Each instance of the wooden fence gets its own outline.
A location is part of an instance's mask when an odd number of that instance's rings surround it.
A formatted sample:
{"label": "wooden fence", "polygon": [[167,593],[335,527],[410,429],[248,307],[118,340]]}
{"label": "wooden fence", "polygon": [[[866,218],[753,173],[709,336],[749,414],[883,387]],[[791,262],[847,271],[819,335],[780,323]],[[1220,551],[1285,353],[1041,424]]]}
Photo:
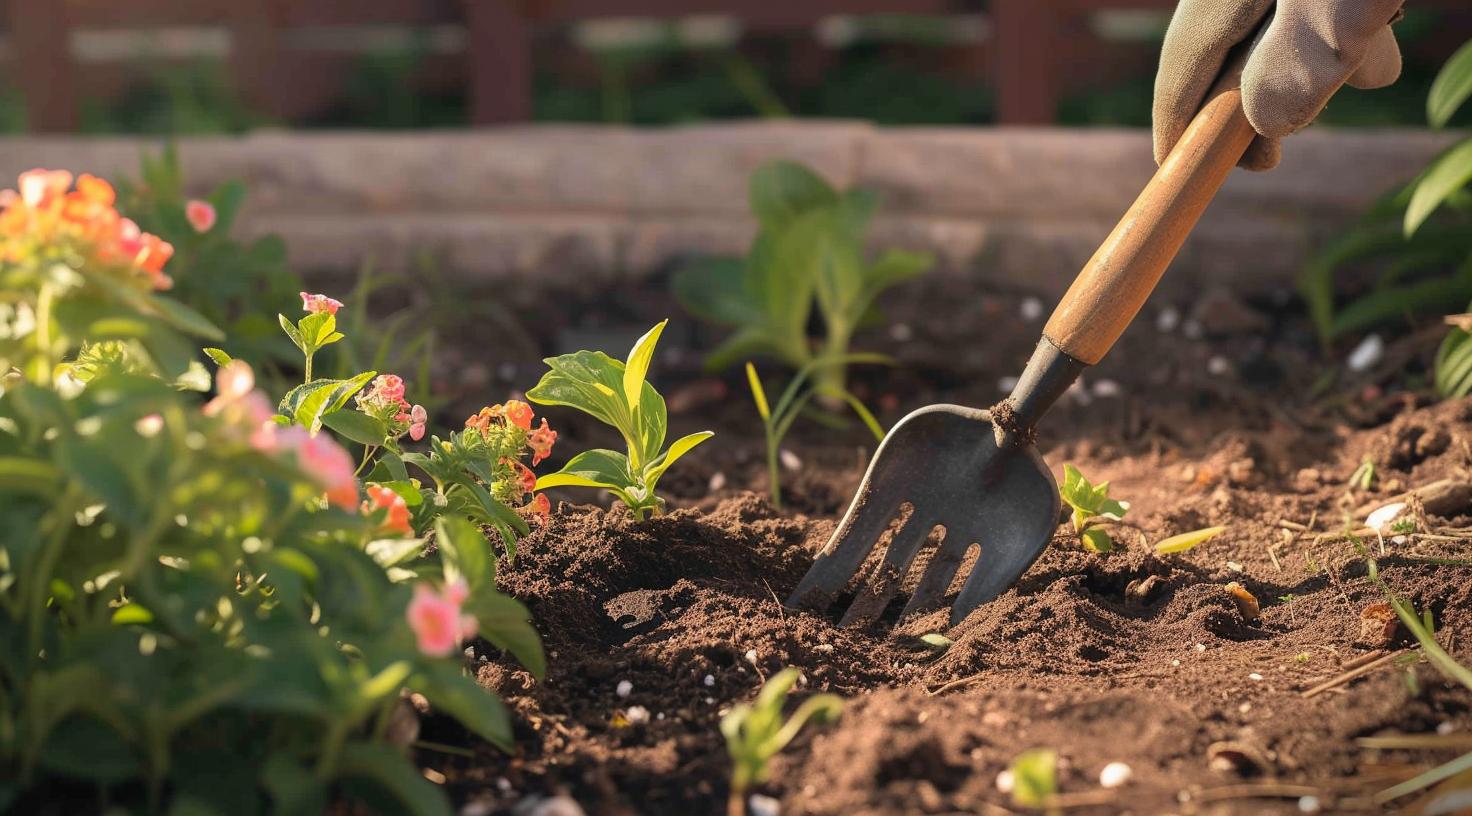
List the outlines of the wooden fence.
{"label": "wooden fence", "polygon": [[[466,84],[472,124],[523,122],[532,116],[533,34],[550,27],[595,18],[622,17],[678,18],[699,15],[724,15],[741,21],[748,30],[793,30],[807,28],[830,15],[986,13],[991,34],[973,47],[978,51],[967,62],[997,89],[997,120],[1004,124],[1040,124],[1052,121],[1063,92],[1088,84],[1102,66],[1113,65],[1119,50],[1092,36],[1084,22],[1091,12],[1116,9],[1170,9],[1175,0],[1,0],[10,48],[3,70],[23,94],[32,131],[71,131],[78,127],[82,98],[116,96],[130,76],[113,65],[84,63],[75,58],[74,32],[185,26],[223,28],[229,31],[228,66],[234,85],[252,104],[289,121],[319,106],[342,84],[342,54],[317,53],[293,44],[290,32],[362,26],[453,26],[464,32],[464,49],[457,54],[436,56],[454,82]],[[1418,6],[1460,10],[1466,23],[1467,0],[1416,0]],[[1134,63],[1152,59],[1135,48]]]}

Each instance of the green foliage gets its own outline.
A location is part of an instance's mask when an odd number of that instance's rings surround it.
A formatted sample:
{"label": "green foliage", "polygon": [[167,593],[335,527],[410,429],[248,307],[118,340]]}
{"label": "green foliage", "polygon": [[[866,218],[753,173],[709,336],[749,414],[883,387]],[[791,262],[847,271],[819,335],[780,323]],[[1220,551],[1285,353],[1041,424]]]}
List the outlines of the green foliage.
{"label": "green foliage", "polygon": [[1362,491],[1370,491],[1376,477],[1376,466],[1372,458],[1367,455],[1363,459],[1361,463],[1351,475],[1347,483],[1349,487]]}
{"label": "green foliage", "polygon": [[1104,482],[1094,485],[1072,464],[1064,464],[1064,480],[1060,487],[1060,497],[1071,507],[1071,523],[1085,548],[1098,553],[1111,552],[1114,548],[1113,541],[1107,532],[1098,525],[1099,520],[1119,521],[1128,512],[1129,503],[1109,498],[1109,482]]}
{"label": "green foliage", "polygon": [[1438,393],[1447,398],[1460,398],[1472,393],[1472,341],[1472,336],[1462,327],[1453,327],[1441,343],[1435,356],[1434,369],[1434,384]]}
{"label": "green foliage", "polygon": [[1226,526],[1214,526],[1171,536],[1157,543],[1155,548],[1158,553],[1171,554],[1185,552],[1215,537],[1225,530]]}
{"label": "green foliage", "polygon": [[[1353,229],[1326,245],[1309,263],[1298,283],[1320,337],[1326,344],[1345,335],[1420,314],[1457,309],[1472,299],[1472,190],[1472,139],[1464,139],[1445,151],[1408,185],[1380,199]],[[1448,60],[1432,84],[1426,103],[1427,117],[1433,127],[1443,127],[1472,94],[1472,43],[1466,44]],[[1336,303],[1335,280],[1345,269],[1376,269],[1379,275],[1368,293],[1342,306]]]}
{"label": "green foliage", "polygon": [[1009,769],[1013,779],[1012,796],[1013,803],[1019,807],[1042,808],[1049,805],[1057,791],[1057,753],[1050,749],[1033,749],[1016,756]]}
{"label": "green foliage", "polygon": [[[847,388],[846,361],[854,331],[873,319],[875,298],[887,288],[926,272],[934,262],[929,254],[890,250],[869,261],[864,256],[865,236],[878,203],[875,194],[865,190],[837,191],[810,169],[791,161],[775,161],[758,168],[750,182],[750,206],[759,223],[759,232],[746,258],[709,260],[682,270],[675,278],[675,293],[689,311],[700,318],[736,329],[706,361],[711,369],[721,369],[755,355],[770,356],[799,371],[817,362],[813,383],[819,397],[829,403],[856,402]],[[820,314],[824,335],[815,348],[807,333],[814,308]]]}
{"label": "green foliage", "polygon": [[560,471],[537,479],[537,489],[566,486],[600,488],[610,491],[628,507],[637,520],[660,508],[664,502],[654,492],[660,477],[677,460],[714,434],[707,430],[685,436],[664,447],[668,418],[664,399],[646,379],[654,350],[667,321],[660,322],[636,342],[624,363],[613,359],[600,351],[581,351],[544,360],[549,368],[536,387],[527,392],[527,399],[539,404],[568,406],[583,412],[616,429],[625,441],[626,453],[602,449],[588,450],[573,457]]}
{"label": "green foliage", "polygon": [[834,694],[816,694],[804,700],[788,719],[783,720],[783,709],[790,691],[801,676],[797,669],[789,667],[772,676],[764,685],[754,702],[737,704],[721,719],[720,727],[733,763],[730,797],[738,802],[751,785],[765,782],[768,775],[767,762],[791,742],[809,720],[822,724],[836,720],[843,708],[843,701]]}

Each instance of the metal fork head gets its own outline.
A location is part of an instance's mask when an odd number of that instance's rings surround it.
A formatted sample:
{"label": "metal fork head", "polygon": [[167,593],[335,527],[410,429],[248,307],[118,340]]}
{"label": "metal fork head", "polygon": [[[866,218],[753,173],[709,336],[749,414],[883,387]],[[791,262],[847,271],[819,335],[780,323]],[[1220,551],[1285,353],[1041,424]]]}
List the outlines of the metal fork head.
{"label": "metal fork head", "polygon": [[1055,481],[1036,448],[1013,433],[1000,444],[989,412],[955,405],[931,405],[909,414],[890,431],[879,447],[849,509],[832,536],[787,602],[790,608],[825,609],[846,588],[906,503],[913,509],[891,541],[880,564],[842,618],[841,625],[869,622],[883,613],[934,528],[942,527],[944,536],[901,615],[937,609],[972,543],[980,546],[980,555],[953,605],[949,622],[953,625],[1009,587],[1039,556],[1058,524],[1060,499]]}

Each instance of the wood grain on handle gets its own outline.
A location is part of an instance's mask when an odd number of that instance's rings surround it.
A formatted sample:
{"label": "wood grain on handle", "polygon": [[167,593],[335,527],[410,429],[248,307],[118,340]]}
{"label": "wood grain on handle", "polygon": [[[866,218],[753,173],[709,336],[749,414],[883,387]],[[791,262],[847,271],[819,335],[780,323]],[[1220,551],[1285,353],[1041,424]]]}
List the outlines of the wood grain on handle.
{"label": "wood grain on handle", "polygon": [[1102,359],[1139,311],[1209,203],[1256,135],[1243,111],[1239,86],[1241,57],[1211,92],[1207,101],[1135,202],[1075,279],[1045,326],[1044,335],[1070,357],[1091,365]]}

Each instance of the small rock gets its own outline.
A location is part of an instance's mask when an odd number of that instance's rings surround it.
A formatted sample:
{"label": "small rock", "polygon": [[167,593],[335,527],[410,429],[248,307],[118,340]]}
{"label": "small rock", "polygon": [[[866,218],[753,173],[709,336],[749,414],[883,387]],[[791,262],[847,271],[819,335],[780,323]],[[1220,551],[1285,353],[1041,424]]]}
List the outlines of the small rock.
{"label": "small rock", "polygon": [[1346,365],[1353,372],[1363,372],[1374,366],[1383,357],[1385,345],[1380,335],[1372,334],[1363,339],[1346,358]]}
{"label": "small rock", "polygon": [[1263,675],[1257,672],[1251,672],[1248,676],[1249,679],[1255,682],[1259,682],[1264,679]]}
{"label": "small rock", "polygon": [[708,674],[703,677],[703,685],[707,687],[713,687],[715,684],[715,680],[714,675]]}
{"label": "small rock", "polygon": [[523,813],[527,816],[586,816],[584,811],[576,801],[566,796],[554,796],[537,802]]}
{"label": "small rock", "polygon": [[1013,790],[1015,786],[1015,779],[1012,770],[1004,770],[999,772],[995,779],[995,786],[998,792],[1004,794],[1010,794]]}
{"label": "small rock", "polygon": [[1389,643],[1395,639],[1399,625],[1398,616],[1388,603],[1380,602],[1371,604],[1363,608],[1360,615],[1359,638],[1361,642],[1381,646]]}
{"label": "small rock", "polygon": [[758,655],[755,649],[749,649],[744,656],[745,660],[753,665],[757,664]]}
{"label": "small rock", "polygon": [[708,491],[713,493],[721,490],[727,485],[727,475],[722,471],[718,471],[710,477],[708,484]]}
{"label": "small rock", "polygon": [[797,471],[801,469],[803,464],[802,459],[790,450],[784,448],[779,451],[779,459],[782,466],[789,471]]}
{"label": "small rock", "polygon": [[781,808],[780,801],[772,797],[761,794],[752,794],[748,800],[748,816],[779,816]]}
{"label": "small rock", "polygon": [[1132,767],[1122,762],[1111,762],[1102,769],[1099,776],[1099,783],[1102,788],[1117,788],[1129,782],[1133,775]]}
{"label": "small rock", "polygon": [[1295,488],[1302,491],[1308,491],[1316,489],[1320,484],[1322,480],[1322,472],[1315,468],[1301,468],[1295,475]]}
{"label": "small rock", "polygon": [[1318,813],[1321,809],[1321,803],[1317,796],[1309,795],[1304,795],[1299,798],[1297,804],[1298,810],[1302,813]]}
{"label": "small rock", "polygon": [[627,708],[624,713],[625,719],[632,725],[638,725],[647,723],[650,718],[650,714],[646,707],[635,705]]}
{"label": "small rock", "polygon": [[1167,306],[1158,313],[1155,324],[1158,331],[1165,333],[1173,332],[1179,324],[1180,320],[1180,313],[1176,308]]}
{"label": "small rock", "polygon": [[1092,387],[1093,396],[1104,399],[1119,397],[1122,393],[1122,388],[1117,381],[1111,379],[1103,378],[1095,381]]}
{"label": "small rock", "polygon": [[1037,320],[1042,317],[1044,307],[1041,301],[1035,297],[1027,297],[1020,303],[1019,312],[1023,319],[1030,322]]}
{"label": "small rock", "polygon": [[1443,736],[1448,735],[1456,731],[1456,725],[1450,721],[1444,721],[1436,726],[1436,733]]}
{"label": "small rock", "polygon": [[632,683],[627,680],[622,680],[617,683],[615,690],[618,697],[625,698],[631,694],[633,687]]}
{"label": "small rock", "polygon": [[1208,373],[1215,377],[1221,377],[1229,375],[1232,371],[1232,365],[1224,356],[1218,355],[1214,355],[1208,360],[1207,367]]}
{"label": "small rock", "polygon": [[1251,481],[1255,470],[1255,459],[1248,457],[1232,461],[1226,468],[1228,481],[1236,485],[1244,485]]}
{"label": "small rock", "polygon": [[894,323],[890,328],[889,333],[892,340],[902,343],[910,341],[914,335],[913,329],[908,323]]}

